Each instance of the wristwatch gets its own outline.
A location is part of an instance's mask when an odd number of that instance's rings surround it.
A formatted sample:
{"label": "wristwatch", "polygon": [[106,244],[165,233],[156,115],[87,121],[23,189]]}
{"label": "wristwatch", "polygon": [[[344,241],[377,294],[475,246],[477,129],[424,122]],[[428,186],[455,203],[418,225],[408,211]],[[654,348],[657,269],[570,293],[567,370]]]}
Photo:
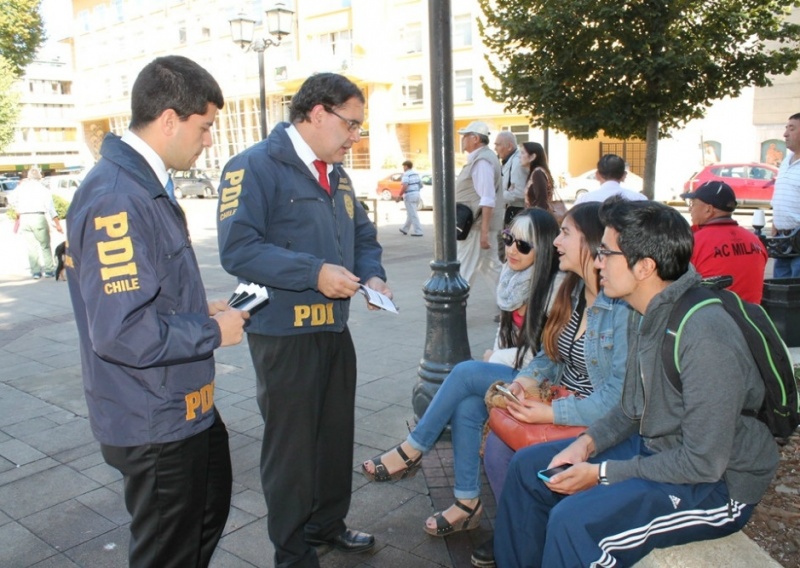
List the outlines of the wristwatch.
{"label": "wristwatch", "polygon": [[605,461],[599,464],[598,480],[598,484],[603,485],[609,485],[609,482],[606,473],[607,462]]}

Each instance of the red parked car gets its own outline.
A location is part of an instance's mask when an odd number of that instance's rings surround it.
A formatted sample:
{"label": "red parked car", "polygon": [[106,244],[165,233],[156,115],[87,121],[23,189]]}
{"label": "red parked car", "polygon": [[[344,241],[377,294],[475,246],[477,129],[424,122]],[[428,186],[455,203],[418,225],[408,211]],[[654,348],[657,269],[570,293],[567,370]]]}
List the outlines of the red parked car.
{"label": "red parked car", "polygon": [[715,163],[707,166],[690,178],[684,185],[684,192],[692,192],[701,184],[710,181],[721,181],[727,183],[733,190],[738,201],[754,201],[767,202],[771,200],[773,195],[775,179],[779,170],[771,165],[763,163]]}

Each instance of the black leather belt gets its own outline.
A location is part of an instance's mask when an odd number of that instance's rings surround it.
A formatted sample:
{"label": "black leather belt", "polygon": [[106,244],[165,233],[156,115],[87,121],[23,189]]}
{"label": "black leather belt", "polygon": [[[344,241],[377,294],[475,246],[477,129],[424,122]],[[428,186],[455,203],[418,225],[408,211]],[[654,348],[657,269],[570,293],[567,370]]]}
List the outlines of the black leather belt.
{"label": "black leather belt", "polygon": [[25,213],[19,213],[19,215],[43,215],[46,213],[42,212],[29,212]]}

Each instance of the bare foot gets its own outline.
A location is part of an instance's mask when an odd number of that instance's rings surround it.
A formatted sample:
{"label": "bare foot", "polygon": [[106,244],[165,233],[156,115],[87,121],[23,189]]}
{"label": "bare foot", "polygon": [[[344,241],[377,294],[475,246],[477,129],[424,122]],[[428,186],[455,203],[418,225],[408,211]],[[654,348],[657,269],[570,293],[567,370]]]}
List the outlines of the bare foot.
{"label": "bare foot", "polygon": [[[403,459],[394,448],[380,456],[381,463],[385,466],[389,475],[402,470],[407,467]],[[399,446],[411,460],[415,460],[420,456],[422,452],[416,450],[407,443],[409,442],[404,442]],[[363,463],[364,470],[371,474],[375,474],[375,464],[371,459]]]}

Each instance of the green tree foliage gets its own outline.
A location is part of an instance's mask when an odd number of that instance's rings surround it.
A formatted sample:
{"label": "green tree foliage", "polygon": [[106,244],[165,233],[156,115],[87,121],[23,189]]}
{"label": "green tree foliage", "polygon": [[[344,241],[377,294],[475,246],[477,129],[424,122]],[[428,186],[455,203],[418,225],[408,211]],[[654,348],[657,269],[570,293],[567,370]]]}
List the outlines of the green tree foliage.
{"label": "green tree foliage", "polygon": [[6,58],[10,62],[15,73],[20,76],[24,73],[24,69],[33,59],[38,49],[46,38],[44,26],[40,11],[40,0],[0,0],[0,55]]}
{"label": "green tree foliage", "polygon": [[501,85],[495,89],[484,83],[485,91],[493,100],[506,103],[506,109],[530,115],[533,126],[556,128],[579,140],[595,137],[602,129],[609,137],[646,139],[645,193],[652,199],[658,138],[690,120],[703,117],[710,103],[725,96],[738,96],[745,86],[771,86],[770,75],[788,74],[797,68],[800,57],[800,26],[785,20],[792,6],[800,6],[798,1],[754,0],[479,0],[486,19],[478,23],[489,52],[486,59]]}
{"label": "green tree foliage", "polygon": [[14,130],[20,110],[19,100],[20,96],[12,87],[17,78],[13,71],[12,66],[6,59],[0,56],[0,152],[13,140]]}

